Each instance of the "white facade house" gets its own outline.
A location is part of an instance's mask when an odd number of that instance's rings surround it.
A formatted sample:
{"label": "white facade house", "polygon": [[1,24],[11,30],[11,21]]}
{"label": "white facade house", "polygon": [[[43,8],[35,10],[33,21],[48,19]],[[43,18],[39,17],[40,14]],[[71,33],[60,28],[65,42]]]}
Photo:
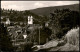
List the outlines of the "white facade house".
{"label": "white facade house", "polygon": [[24,40],[27,36],[26,30],[25,31],[23,34]]}
{"label": "white facade house", "polygon": [[23,34],[24,39],[28,36],[24,34],[24,36]]}
{"label": "white facade house", "polygon": [[46,22],[45,25],[47,28],[49,26],[49,22]]}
{"label": "white facade house", "polygon": [[10,21],[9,18],[7,18],[6,23],[8,25],[10,25]]}
{"label": "white facade house", "polygon": [[28,16],[28,24],[33,24],[33,16]]}

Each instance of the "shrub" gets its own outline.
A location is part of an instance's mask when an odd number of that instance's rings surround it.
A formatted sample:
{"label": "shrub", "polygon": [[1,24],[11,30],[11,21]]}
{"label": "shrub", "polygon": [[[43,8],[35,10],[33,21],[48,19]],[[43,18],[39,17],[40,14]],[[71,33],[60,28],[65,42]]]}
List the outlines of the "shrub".
{"label": "shrub", "polygon": [[67,43],[69,43],[73,45],[79,45],[79,26],[78,28],[70,29],[72,30],[68,31],[65,37]]}
{"label": "shrub", "polygon": [[70,32],[69,30],[65,36],[65,40],[66,44],[65,45],[60,47],[59,51],[79,51],[79,27],[77,28],[71,29]]}

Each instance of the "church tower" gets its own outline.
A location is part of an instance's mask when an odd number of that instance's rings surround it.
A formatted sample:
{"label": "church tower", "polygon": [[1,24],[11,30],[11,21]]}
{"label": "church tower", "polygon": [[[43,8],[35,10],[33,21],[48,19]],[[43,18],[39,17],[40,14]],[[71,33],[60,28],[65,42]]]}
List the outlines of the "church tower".
{"label": "church tower", "polygon": [[28,16],[28,22],[29,26],[31,24],[33,24],[33,16]]}

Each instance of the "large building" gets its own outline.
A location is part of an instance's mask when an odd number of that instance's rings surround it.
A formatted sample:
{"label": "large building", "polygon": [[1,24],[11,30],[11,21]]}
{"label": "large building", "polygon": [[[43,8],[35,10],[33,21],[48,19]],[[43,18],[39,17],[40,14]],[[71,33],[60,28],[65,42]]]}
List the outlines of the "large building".
{"label": "large building", "polygon": [[33,24],[33,16],[28,16],[28,24]]}

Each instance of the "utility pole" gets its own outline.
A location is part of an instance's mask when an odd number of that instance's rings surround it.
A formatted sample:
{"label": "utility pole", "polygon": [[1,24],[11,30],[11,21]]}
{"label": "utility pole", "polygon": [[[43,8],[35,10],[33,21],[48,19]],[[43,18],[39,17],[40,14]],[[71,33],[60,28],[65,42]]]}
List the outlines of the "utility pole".
{"label": "utility pole", "polygon": [[39,28],[39,46],[40,44],[40,26]]}

